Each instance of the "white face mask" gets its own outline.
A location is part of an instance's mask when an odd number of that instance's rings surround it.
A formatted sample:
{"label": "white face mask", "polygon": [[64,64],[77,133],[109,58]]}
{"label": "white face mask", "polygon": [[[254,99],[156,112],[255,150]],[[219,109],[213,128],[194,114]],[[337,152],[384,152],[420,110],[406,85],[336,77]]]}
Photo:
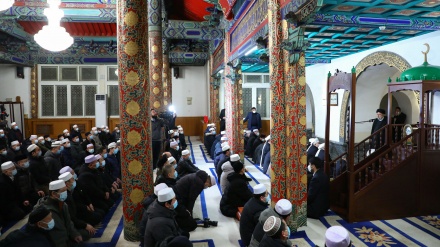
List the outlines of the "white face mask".
{"label": "white face mask", "polygon": [[309,164],[307,168],[309,172],[312,172],[312,168],[310,164]]}

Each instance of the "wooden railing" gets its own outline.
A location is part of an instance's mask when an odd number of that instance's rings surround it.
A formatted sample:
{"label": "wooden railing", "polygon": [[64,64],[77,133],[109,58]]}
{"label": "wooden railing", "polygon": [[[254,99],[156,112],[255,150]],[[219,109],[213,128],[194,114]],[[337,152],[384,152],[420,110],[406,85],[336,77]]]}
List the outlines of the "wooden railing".
{"label": "wooden railing", "polygon": [[426,124],[425,127],[425,134],[426,138],[425,140],[425,144],[424,148],[430,150],[439,150],[440,148],[440,125],[428,124]]}
{"label": "wooden railing", "polygon": [[370,160],[361,166],[355,169],[355,170],[350,176],[354,178],[349,180],[354,181],[355,194],[362,190],[372,183],[375,180],[381,177],[386,173],[391,171],[394,168],[402,163],[411,156],[415,155],[418,150],[420,137],[420,129],[416,129],[412,134],[405,137],[382,152],[376,155]]}
{"label": "wooden railing", "polygon": [[368,155],[368,150],[373,149],[377,150],[376,151],[380,149],[388,144],[387,138],[389,129],[387,124],[385,126],[381,128],[354,146],[354,153],[355,155],[354,160],[354,164],[355,166],[365,159]]}

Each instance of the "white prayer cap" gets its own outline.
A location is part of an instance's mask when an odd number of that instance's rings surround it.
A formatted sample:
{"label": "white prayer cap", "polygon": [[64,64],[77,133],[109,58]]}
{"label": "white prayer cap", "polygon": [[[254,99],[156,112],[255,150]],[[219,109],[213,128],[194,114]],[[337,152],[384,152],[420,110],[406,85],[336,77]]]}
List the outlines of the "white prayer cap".
{"label": "white prayer cap", "polygon": [[251,130],[255,133],[260,132],[258,131],[260,130],[256,129]]}
{"label": "white prayer cap", "polygon": [[247,132],[248,134],[252,132],[251,130],[246,130],[246,134]]}
{"label": "white prayer cap", "polygon": [[64,128],[63,133],[67,133],[68,131],[69,130],[65,129]]}
{"label": "white prayer cap", "polygon": [[61,174],[68,172],[70,173],[72,170],[73,169],[69,166],[66,166],[62,168],[59,172]]}
{"label": "white prayer cap", "polygon": [[319,149],[324,150],[325,146],[325,143],[323,143],[319,145],[318,148]]}
{"label": "white prayer cap", "polygon": [[174,157],[172,156],[167,159],[169,164],[170,164],[176,161]]}
{"label": "white prayer cap", "polygon": [[181,128],[181,125],[178,125],[177,128]]}
{"label": "white prayer cap", "polygon": [[38,137],[38,140],[44,140],[44,138],[45,137],[42,136]]}
{"label": "white prayer cap", "polygon": [[20,143],[16,140],[11,142],[11,146],[16,145],[18,145]]}
{"label": "white prayer cap", "polygon": [[216,180],[213,176],[209,176],[210,178],[211,186],[212,186],[216,185]]}
{"label": "white prayer cap", "polygon": [[89,164],[95,161],[96,161],[95,155],[87,155],[89,156],[85,157],[85,159],[84,159],[86,164]]}
{"label": "white prayer cap", "polygon": [[221,135],[226,135],[226,131],[221,131]]}
{"label": "white prayer cap", "polygon": [[110,142],[112,143],[108,144],[108,149],[115,148],[116,147],[116,143],[114,142]]}
{"label": "white prayer cap", "polygon": [[49,186],[49,190],[53,191],[54,190],[58,190],[63,188],[66,187],[65,182],[62,180],[56,180],[51,182],[50,182]]}
{"label": "white prayer cap", "polygon": [[[35,150],[36,147],[37,149],[37,145],[33,144],[31,144],[27,149],[28,152],[30,153]],[[13,145],[12,142],[11,145]]]}
{"label": "white prayer cap", "polygon": [[269,236],[272,236],[276,234],[279,230],[282,225],[281,223],[281,219],[277,217],[273,216],[271,216],[267,218],[263,226],[263,229],[265,233]]}
{"label": "white prayer cap", "polygon": [[222,147],[222,150],[223,152],[229,150],[230,148],[230,146],[228,145],[226,145]]}
{"label": "white prayer cap", "polygon": [[105,129],[105,127],[107,126],[103,125],[102,124],[101,129]]}
{"label": "white prayer cap", "polygon": [[182,155],[186,155],[190,154],[189,150],[183,150],[182,153]]}
{"label": "white prayer cap", "polygon": [[210,128],[209,131],[214,131],[215,129],[214,128]]}
{"label": "white prayer cap", "polygon": [[14,163],[10,161],[6,161],[8,162],[4,162],[1,166],[1,170],[3,171],[4,170],[10,169],[8,168],[14,167]]}
{"label": "white prayer cap", "polygon": [[184,129],[182,127],[178,127],[178,130],[181,131]]}
{"label": "white prayer cap", "polygon": [[267,141],[271,139],[271,136],[269,135],[264,139]]}
{"label": "white prayer cap", "polygon": [[246,133],[247,131],[248,130],[243,130],[243,133]]}
{"label": "white prayer cap", "polygon": [[70,142],[68,138],[66,138],[62,140],[61,143],[62,144],[66,144],[64,143]]}
{"label": "white prayer cap", "polygon": [[161,183],[157,184],[154,188],[154,193],[157,197],[159,191],[163,189],[168,188],[168,186],[164,183]]}
{"label": "white prayer cap", "polygon": [[228,142],[223,142],[222,144],[221,142],[221,147],[223,147],[227,145],[229,146]]}
{"label": "white prayer cap", "polygon": [[279,214],[283,216],[289,215],[292,211],[292,206],[291,202],[286,199],[281,199],[276,203],[275,207],[275,211]]}
{"label": "white prayer cap", "polygon": [[266,188],[264,184],[258,184],[254,186],[253,189],[253,194],[256,195],[261,194],[266,192]]}
{"label": "white prayer cap", "polygon": [[120,144],[121,141],[119,140],[118,139],[117,144]]}
{"label": "white prayer cap", "polygon": [[79,127],[75,124],[74,126],[73,124],[73,128],[76,128]]}
{"label": "white prayer cap", "polygon": [[319,143],[319,139],[317,138],[313,138],[309,139],[312,141],[310,141],[312,145],[313,144]]}
{"label": "white prayer cap", "polygon": [[52,143],[51,145],[52,149],[54,147],[58,147],[62,144],[61,143],[60,141],[56,141]]}
{"label": "white prayer cap", "polygon": [[177,146],[178,144],[178,143],[174,141],[170,143],[170,147]]}
{"label": "white prayer cap", "polygon": [[240,156],[238,154],[234,154],[230,156],[230,161],[232,162],[239,161],[240,160]]}
{"label": "white prayer cap", "polygon": [[5,131],[2,129],[0,129],[0,133],[3,133]]}
{"label": "white prayer cap", "polygon": [[327,247],[348,247],[350,244],[350,239],[348,231],[343,227],[339,226],[333,226],[326,230],[325,237],[326,238],[325,243]]}
{"label": "white prayer cap", "polygon": [[221,141],[227,141],[229,139],[226,137],[221,137]]}
{"label": "white prayer cap", "polygon": [[12,122],[11,125],[11,126],[16,125],[18,124],[16,122]]}
{"label": "white prayer cap", "polygon": [[95,146],[91,143],[87,145],[87,148],[90,148]]}
{"label": "white prayer cap", "polygon": [[98,129],[96,127],[92,127],[93,132],[94,131]]}
{"label": "white prayer cap", "polygon": [[103,157],[99,154],[97,154],[96,156],[95,154],[95,159],[98,160],[102,158]]}
{"label": "white prayer cap", "polygon": [[211,126],[215,126],[215,123],[211,123]]}
{"label": "white prayer cap", "polygon": [[158,192],[158,201],[161,202],[166,202],[172,200],[175,196],[175,194],[172,188],[165,188],[159,191]]}
{"label": "white prayer cap", "polygon": [[169,134],[173,134],[175,132],[173,130],[169,130],[168,133]]}
{"label": "white prayer cap", "polygon": [[66,172],[62,174],[57,178],[60,180],[62,180],[66,182],[70,180],[73,176],[70,172]]}
{"label": "white prayer cap", "polygon": [[29,139],[37,139],[39,137],[36,135],[31,135]]}

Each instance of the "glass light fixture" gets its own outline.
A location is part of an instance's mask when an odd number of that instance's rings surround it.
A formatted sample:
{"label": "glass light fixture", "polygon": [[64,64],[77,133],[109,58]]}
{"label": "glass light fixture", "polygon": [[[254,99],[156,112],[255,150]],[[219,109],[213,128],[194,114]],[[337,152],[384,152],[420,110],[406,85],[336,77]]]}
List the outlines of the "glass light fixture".
{"label": "glass light fixture", "polygon": [[12,7],[15,1],[16,0],[1,0],[0,3],[0,11],[3,11],[8,9]]}
{"label": "glass light fixture", "polygon": [[43,48],[50,51],[57,52],[64,50],[70,47],[73,43],[73,39],[70,34],[66,32],[65,28],[55,25],[46,25],[38,33],[34,35],[34,40]]}

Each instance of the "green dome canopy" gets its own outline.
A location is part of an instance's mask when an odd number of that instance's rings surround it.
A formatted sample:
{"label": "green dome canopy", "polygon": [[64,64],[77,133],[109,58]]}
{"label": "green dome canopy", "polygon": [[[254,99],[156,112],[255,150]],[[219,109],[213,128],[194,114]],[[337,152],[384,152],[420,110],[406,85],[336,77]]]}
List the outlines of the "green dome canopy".
{"label": "green dome canopy", "polygon": [[401,81],[424,80],[440,80],[440,66],[430,65],[427,61],[427,55],[429,52],[430,48],[428,44],[424,44],[427,46],[427,51],[425,52],[422,51],[425,57],[425,61],[422,65],[411,68],[401,73]]}

